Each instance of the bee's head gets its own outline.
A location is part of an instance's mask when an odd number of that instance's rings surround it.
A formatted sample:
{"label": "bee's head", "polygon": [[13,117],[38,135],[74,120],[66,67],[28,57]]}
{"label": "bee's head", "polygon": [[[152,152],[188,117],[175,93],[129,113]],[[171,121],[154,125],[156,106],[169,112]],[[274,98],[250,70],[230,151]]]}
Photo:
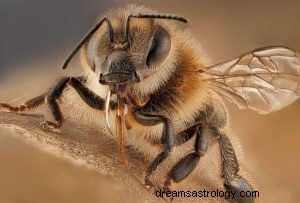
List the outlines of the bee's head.
{"label": "bee's head", "polygon": [[[100,21],[94,27],[79,44],[66,61],[64,67],[64,69],[70,60],[81,47],[83,47],[84,59],[89,68],[99,77],[99,82],[103,85],[108,85],[112,87],[120,85],[133,85],[151,76],[159,69],[170,53],[171,45],[171,33],[162,21],[171,20],[175,20],[187,22],[184,18],[172,15],[152,14],[139,13],[144,9],[130,9],[121,9],[110,12]],[[166,19],[164,20],[156,20],[158,19]],[[139,12],[138,14],[133,12]]]}
{"label": "bee's head", "polygon": [[117,85],[123,85],[135,83],[140,81],[136,68],[127,51],[123,50],[115,50],[110,53],[107,56],[104,61],[99,61],[101,64],[98,66],[95,65],[95,71],[99,72],[99,82],[104,85],[116,86]]}

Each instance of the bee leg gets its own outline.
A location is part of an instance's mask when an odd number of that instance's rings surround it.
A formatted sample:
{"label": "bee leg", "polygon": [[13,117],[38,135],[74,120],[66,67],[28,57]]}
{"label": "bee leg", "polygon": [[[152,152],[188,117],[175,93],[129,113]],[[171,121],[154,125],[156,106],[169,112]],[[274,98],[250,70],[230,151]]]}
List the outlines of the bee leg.
{"label": "bee leg", "polygon": [[5,109],[10,112],[21,112],[33,109],[41,105],[45,102],[45,94],[39,96],[29,100],[23,104],[19,106],[13,106],[9,104],[5,103],[0,103],[0,110],[1,108]]}
{"label": "bee leg", "polygon": [[163,151],[159,154],[157,156],[154,160],[149,166],[146,172],[145,179],[144,177],[145,185],[147,186],[154,187],[154,186],[149,179],[151,175],[157,168],[169,155],[173,146],[175,145],[175,134],[173,125],[171,121],[167,118],[163,116],[157,115],[152,115],[144,113],[143,113],[139,110],[135,110],[134,114],[137,120],[142,124],[146,126],[152,126],[157,125],[161,123],[163,123],[163,135],[161,140],[161,144],[163,148]]}
{"label": "bee leg", "polygon": [[104,110],[105,106],[105,100],[99,96],[97,95],[85,86],[82,81],[83,79],[79,77],[78,78],[74,78],[72,77],[68,83],[68,84],[74,88],[74,89],[85,103],[90,107],[94,109],[100,110]]}
{"label": "bee leg", "polygon": [[59,129],[62,125],[63,121],[63,117],[59,106],[56,100],[60,97],[67,84],[70,80],[70,77],[63,77],[65,78],[61,78],[51,91],[47,94],[46,98],[46,102],[54,118],[55,122],[49,121],[42,122],[42,127],[45,129],[53,131],[58,131]]}
{"label": "bee leg", "polygon": [[60,79],[57,84],[49,93],[46,98],[49,108],[54,116],[55,122],[48,121],[41,123],[44,128],[56,131],[62,126],[63,120],[64,120],[59,106],[56,100],[60,97],[63,91],[66,87],[68,85],[69,85],[75,89],[75,90],[84,101],[92,108],[101,110],[104,109],[104,105],[105,101],[100,97],[87,88],[81,81],[81,78],[65,77],[61,79]]}
{"label": "bee leg", "polygon": [[[224,187],[229,191],[238,194],[242,191],[253,191],[253,189],[246,179],[239,175],[238,176],[239,166],[234,149],[229,139],[224,132],[226,131],[227,118],[225,109],[221,108],[219,110],[214,112],[207,120],[207,126],[209,129],[211,135],[218,140],[219,145],[220,149],[221,159],[221,169],[222,173],[221,175],[224,182]],[[239,197],[235,196],[235,201],[241,203],[249,203],[254,201],[254,198],[248,197]]]}
{"label": "bee leg", "polygon": [[37,107],[46,102],[48,104],[49,108],[52,113],[54,117],[55,122],[50,121],[46,121],[42,123],[42,127],[49,130],[56,131],[62,126],[63,121],[63,117],[59,106],[56,100],[60,97],[64,89],[69,85],[75,89],[78,94],[85,102],[87,104],[94,109],[103,110],[104,108],[105,100],[100,97],[87,88],[84,84],[84,77],[78,77],[76,78],[72,77],[65,77],[60,79],[56,85],[50,90],[48,94],[44,94],[34,98],[28,101],[24,104],[19,106],[13,106],[6,103],[0,103],[0,110],[4,109],[13,112],[20,112],[33,109]]}
{"label": "bee leg", "polygon": [[164,189],[168,190],[171,184],[171,181],[178,182],[179,182],[186,178],[195,168],[199,162],[200,158],[200,157],[204,156],[207,151],[208,147],[208,138],[207,134],[203,133],[202,126],[203,125],[199,124],[195,127],[197,128],[192,127],[190,128],[194,128],[194,131],[189,131],[189,129],[185,130],[192,134],[196,135],[195,146],[194,144],[195,151],[191,153],[188,154],[177,163],[171,170],[168,175],[167,179],[164,184]]}
{"label": "bee leg", "polygon": [[248,191],[253,191],[253,189],[246,179],[241,176],[237,174],[239,170],[239,166],[236,157],[233,147],[229,139],[226,135],[221,133],[219,139],[220,150],[221,154],[222,166],[222,177],[224,181],[224,185],[227,190],[233,192],[237,194],[235,200],[236,202],[243,203],[249,203],[254,202],[254,197],[238,197],[241,191],[247,192]]}

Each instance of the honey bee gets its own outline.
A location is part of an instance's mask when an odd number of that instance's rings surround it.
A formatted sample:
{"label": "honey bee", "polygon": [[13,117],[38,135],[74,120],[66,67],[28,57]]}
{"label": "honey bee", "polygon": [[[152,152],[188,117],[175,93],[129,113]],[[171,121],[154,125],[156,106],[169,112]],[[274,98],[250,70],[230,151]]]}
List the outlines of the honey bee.
{"label": "honey bee", "polygon": [[[235,103],[241,109],[247,108],[252,109],[260,113],[267,113],[278,110],[295,101],[300,95],[300,60],[299,53],[289,48],[283,47],[267,47],[254,50],[244,54],[234,59],[211,66],[206,66],[206,58],[197,42],[192,37],[186,25],[188,21],[183,17],[167,14],[163,14],[141,6],[129,5],[124,7],[107,12],[86,35],[79,43],[63,64],[63,69],[67,67],[72,58],[80,51],[84,75],[77,77],[64,77],[49,91],[18,106],[14,106],[4,103],[0,103],[0,108],[14,112],[28,111],[46,103],[53,114],[54,121],[45,121],[42,126],[46,129],[55,131],[60,129],[64,122],[62,113],[57,101],[63,93],[73,89],[89,107],[102,112],[96,115],[106,127],[104,134],[116,135],[123,162],[127,163],[124,146],[125,140],[125,135],[130,135],[131,140],[125,142],[129,145],[133,145],[153,159],[146,172],[145,181],[146,186],[154,186],[150,180],[151,176],[161,164],[170,156],[180,157],[179,161],[171,167],[164,182],[164,188],[168,189],[172,182],[180,182],[191,174],[208,149],[210,138],[218,143],[221,156],[221,175],[226,189],[230,191],[252,191],[253,187],[246,179],[239,174],[239,166],[234,149],[228,136],[228,115],[224,100]],[[196,139],[188,154],[171,154],[172,149],[177,146],[183,145],[192,138]],[[237,199],[238,202],[253,202],[254,198]],[[155,149],[153,145],[159,146],[159,152]],[[72,100],[72,94],[65,98]]]}

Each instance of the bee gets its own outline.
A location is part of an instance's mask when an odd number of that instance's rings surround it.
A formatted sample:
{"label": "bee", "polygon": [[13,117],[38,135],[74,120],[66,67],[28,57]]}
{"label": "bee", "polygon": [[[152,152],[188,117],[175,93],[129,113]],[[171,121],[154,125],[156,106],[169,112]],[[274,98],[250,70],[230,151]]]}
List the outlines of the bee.
{"label": "bee", "polygon": [[[72,59],[79,50],[84,73],[78,77],[65,77],[61,79],[46,93],[32,99],[19,106],[15,106],[5,103],[0,103],[1,109],[17,112],[28,111],[46,103],[53,114],[54,121],[46,121],[42,124],[45,129],[56,131],[62,127],[64,120],[58,101],[63,93],[74,90],[89,107],[102,113],[95,115],[106,128],[103,133],[112,135],[118,138],[118,144],[123,163],[127,163],[124,146],[126,141],[127,145],[132,145],[153,159],[146,172],[144,181],[147,186],[155,186],[150,180],[151,176],[168,157],[173,156],[179,157],[179,161],[172,166],[165,178],[164,188],[168,189],[173,182],[179,183],[191,174],[207,151],[211,139],[218,143],[221,160],[221,177],[227,190],[232,191],[252,191],[253,188],[246,178],[239,174],[239,164],[233,146],[229,137],[228,115],[225,100],[232,102],[242,109],[248,108],[261,113],[267,113],[281,109],[299,98],[300,94],[300,58],[299,53],[292,49],[284,47],[270,47],[260,48],[246,53],[234,59],[211,66],[207,66],[206,58],[197,42],[191,35],[186,24],[188,20],[180,16],[168,14],[162,14],[142,6],[130,5],[107,12],[83,38],[67,58],[62,68],[66,69]],[[194,141],[187,154],[172,151],[175,147],[186,144],[193,137]],[[242,202],[253,202],[254,198],[246,197],[235,201]],[[71,93],[66,99],[72,100]],[[131,137],[127,142],[126,137]]]}

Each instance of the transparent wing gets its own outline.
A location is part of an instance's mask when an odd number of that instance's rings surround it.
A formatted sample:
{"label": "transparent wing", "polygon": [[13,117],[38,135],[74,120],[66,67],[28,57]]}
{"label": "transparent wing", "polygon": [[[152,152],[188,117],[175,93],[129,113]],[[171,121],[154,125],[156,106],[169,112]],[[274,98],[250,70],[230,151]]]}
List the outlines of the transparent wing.
{"label": "transparent wing", "polygon": [[240,108],[249,108],[257,111],[260,113],[267,113],[278,110],[293,102],[300,97],[300,56],[297,52],[285,47],[267,47],[265,48],[257,49],[232,60],[208,67],[200,71],[206,76],[204,81],[216,92],[226,99],[234,103]]}

